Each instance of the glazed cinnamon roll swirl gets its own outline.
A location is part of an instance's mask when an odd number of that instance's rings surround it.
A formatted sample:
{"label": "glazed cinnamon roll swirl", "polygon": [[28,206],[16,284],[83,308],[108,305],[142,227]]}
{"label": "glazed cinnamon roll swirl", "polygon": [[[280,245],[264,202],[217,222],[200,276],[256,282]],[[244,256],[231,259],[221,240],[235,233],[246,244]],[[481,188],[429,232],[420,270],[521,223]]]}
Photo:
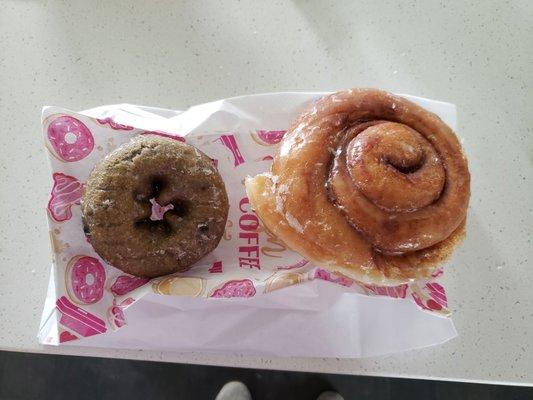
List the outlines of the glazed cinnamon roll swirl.
{"label": "glazed cinnamon roll swirl", "polygon": [[374,89],[354,89],[333,94],[320,99],[296,119],[285,136],[270,172],[248,179],[246,185],[250,201],[265,226],[294,250],[315,263],[332,271],[367,283],[393,285],[430,276],[436,266],[447,258],[463,234],[470,191],[470,179],[466,157],[454,132],[438,117],[404,98]]}

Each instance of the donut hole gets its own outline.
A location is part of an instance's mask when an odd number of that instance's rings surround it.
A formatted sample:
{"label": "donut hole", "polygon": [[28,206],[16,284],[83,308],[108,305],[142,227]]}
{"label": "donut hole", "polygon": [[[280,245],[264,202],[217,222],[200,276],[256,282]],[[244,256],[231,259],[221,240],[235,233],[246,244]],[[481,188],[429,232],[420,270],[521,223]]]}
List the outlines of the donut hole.
{"label": "donut hole", "polygon": [[173,206],[173,209],[168,212],[179,217],[182,218],[188,215],[190,211],[190,205],[188,201],[180,199],[174,201],[170,204]]}
{"label": "donut hole", "polygon": [[171,233],[172,229],[169,223],[163,220],[158,220],[154,221],[149,218],[145,218],[135,222],[135,228],[156,234],[164,234],[166,235]]}
{"label": "donut hole", "polygon": [[143,203],[144,202],[152,201],[153,198],[157,198],[158,196],[166,185],[166,182],[164,178],[156,176],[151,176],[142,180],[137,188],[133,192],[133,198],[135,202]]}
{"label": "donut hole", "polygon": [[77,137],[75,133],[69,131],[69,132],[66,133],[64,137],[64,141],[68,144],[72,144],[76,143],[77,139]]}
{"label": "donut hole", "polygon": [[151,188],[152,197],[156,197],[162,190],[165,185],[165,180],[164,182],[163,178],[157,177],[153,177],[150,182]]}
{"label": "donut hole", "polygon": [[93,274],[89,273],[85,276],[85,283],[88,285],[93,285],[95,281],[95,278]]}

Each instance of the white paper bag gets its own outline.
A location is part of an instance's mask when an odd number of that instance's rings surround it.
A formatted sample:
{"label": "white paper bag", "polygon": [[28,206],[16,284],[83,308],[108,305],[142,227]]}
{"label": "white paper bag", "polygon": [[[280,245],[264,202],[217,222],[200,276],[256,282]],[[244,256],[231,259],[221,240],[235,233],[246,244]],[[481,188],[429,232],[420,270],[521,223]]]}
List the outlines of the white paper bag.
{"label": "white paper bag", "polygon": [[[454,337],[456,333],[448,314],[445,290],[436,280],[443,270],[437,270],[432,279],[389,288],[366,285],[331,273],[308,262],[262,229],[247,201],[243,183],[244,177],[266,171],[288,125],[303,109],[324,93],[274,93],[226,99],[193,107],[184,112],[129,105],[104,106],[78,113],[55,107],[44,107],[43,112],[43,132],[52,167],[52,193],[47,207],[54,258],[49,289],[38,340],[46,345],[65,343],[89,346],[186,351],[224,351],[269,354],[279,356],[345,357],[366,357],[437,344]],[[83,232],[79,204],[85,180],[96,163],[108,153],[138,134],[157,134],[187,141],[213,158],[225,182],[230,200],[230,212],[225,234],[219,246],[187,272],[149,280],[130,276],[105,263],[92,249]],[[455,105],[405,96],[438,115],[453,128],[455,124]]]}

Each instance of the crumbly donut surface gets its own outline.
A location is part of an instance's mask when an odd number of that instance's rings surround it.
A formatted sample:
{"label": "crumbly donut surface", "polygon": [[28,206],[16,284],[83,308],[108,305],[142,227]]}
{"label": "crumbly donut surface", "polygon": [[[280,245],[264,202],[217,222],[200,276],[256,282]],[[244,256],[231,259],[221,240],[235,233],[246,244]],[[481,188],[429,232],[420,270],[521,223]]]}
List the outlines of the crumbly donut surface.
{"label": "crumbly donut surface", "polygon": [[[155,277],[185,270],[217,246],[224,232],[229,207],[227,194],[221,177],[209,157],[194,147],[176,140],[153,135],[141,135],[111,153],[95,167],[87,180],[82,205],[85,232],[95,251],[109,264],[135,276]],[[151,213],[154,200],[161,206],[169,208],[159,220]]]}

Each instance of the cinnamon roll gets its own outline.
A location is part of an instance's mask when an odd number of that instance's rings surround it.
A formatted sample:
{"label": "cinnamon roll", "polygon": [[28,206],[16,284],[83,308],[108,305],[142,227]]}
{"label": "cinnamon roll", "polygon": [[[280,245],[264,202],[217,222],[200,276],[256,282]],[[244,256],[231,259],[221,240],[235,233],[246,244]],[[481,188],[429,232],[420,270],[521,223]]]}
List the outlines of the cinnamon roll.
{"label": "cinnamon roll", "polygon": [[265,227],[294,250],[315,263],[329,270],[366,283],[392,285],[430,276],[436,266],[446,259],[463,236],[470,191],[470,179],[467,161],[456,135],[439,117],[404,98],[375,89],[353,89],[332,94],[320,99],[296,119],[283,139],[270,172],[247,179],[246,188],[251,203]]}

